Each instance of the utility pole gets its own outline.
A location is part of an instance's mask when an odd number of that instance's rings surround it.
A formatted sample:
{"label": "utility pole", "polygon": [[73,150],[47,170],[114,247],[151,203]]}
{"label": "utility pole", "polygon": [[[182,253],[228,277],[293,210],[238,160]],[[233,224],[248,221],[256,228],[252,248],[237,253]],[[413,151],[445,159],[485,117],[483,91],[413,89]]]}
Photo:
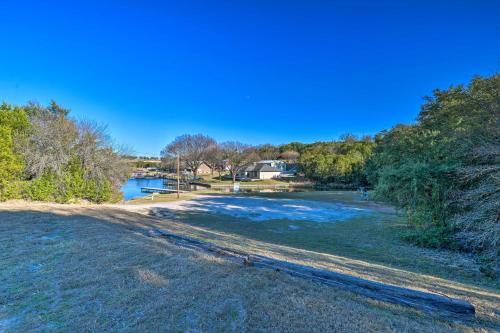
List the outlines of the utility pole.
{"label": "utility pole", "polygon": [[177,198],[179,198],[180,194],[179,195],[180,189],[180,157],[178,153],[177,155]]}

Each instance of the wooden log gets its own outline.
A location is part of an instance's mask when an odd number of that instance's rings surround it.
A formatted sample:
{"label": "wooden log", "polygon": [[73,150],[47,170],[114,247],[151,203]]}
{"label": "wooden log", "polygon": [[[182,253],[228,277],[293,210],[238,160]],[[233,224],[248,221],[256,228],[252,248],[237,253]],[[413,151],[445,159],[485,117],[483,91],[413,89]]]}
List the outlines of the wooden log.
{"label": "wooden log", "polygon": [[335,272],[292,263],[258,255],[254,255],[222,247],[206,242],[165,232],[158,229],[148,231],[151,236],[160,236],[182,247],[193,249],[221,256],[244,265],[271,269],[309,280],[332,286],[336,286],[349,291],[378,300],[391,303],[411,307],[429,313],[462,320],[468,320],[474,318],[475,312],[474,306],[468,302],[436,294],[409,289],[373,281]]}

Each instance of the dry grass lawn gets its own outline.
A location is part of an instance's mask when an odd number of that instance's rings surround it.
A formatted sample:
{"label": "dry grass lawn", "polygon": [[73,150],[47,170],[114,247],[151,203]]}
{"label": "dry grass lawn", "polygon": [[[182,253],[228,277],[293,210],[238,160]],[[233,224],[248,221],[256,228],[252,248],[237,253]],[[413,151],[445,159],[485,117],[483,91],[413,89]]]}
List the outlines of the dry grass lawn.
{"label": "dry grass lawn", "polygon": [[[243,234],[191,224],[178,220],[154,217],[109,206],[95,206],[12,203],[0,205],[0,332],[99,331],[242,332],[428,332],[498,331],[500,297],[496,282],[480,281],[476,284],[416,272],[343,255],[323,253],[247,237]],[[418,289],[440,292],[471,301],[478,309],[477,321],[471,322],[454,322],[401,307],[375,301],[334,288],[309,282],[280,273],[242,266],[222,259],[175,246],[162,239],[147,237],[147,231],[152,228],[160,228],[171,232],[212,241],[220,244],[306,264]],[[433,253],[415,251],[415,255],[432,257]],[[468,267],[456,267],[457,276]]]}

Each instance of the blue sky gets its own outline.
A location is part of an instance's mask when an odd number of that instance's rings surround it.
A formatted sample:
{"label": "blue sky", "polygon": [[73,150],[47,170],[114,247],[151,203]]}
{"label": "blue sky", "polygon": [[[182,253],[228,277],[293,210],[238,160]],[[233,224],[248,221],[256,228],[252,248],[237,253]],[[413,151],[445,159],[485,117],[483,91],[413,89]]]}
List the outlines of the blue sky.
{"label": "blue sky", "polygon": [[71,109],[73,116],[106,123],[116,142],[131,147],[138,154],[157,155],[163,146],[180,134],[202,132],[220,140],[237,140],[252,144],[331,140],[343,133],[372,134],[396,124],[412,122],[419,110],[423,96],[431,94],[433,89],[466,82],[475,74],[490,75],[500,70],[500,1],[211,1],[17,1],[0,1],[0,100],[18,104],[33,100],[46,104],[51,98]]}

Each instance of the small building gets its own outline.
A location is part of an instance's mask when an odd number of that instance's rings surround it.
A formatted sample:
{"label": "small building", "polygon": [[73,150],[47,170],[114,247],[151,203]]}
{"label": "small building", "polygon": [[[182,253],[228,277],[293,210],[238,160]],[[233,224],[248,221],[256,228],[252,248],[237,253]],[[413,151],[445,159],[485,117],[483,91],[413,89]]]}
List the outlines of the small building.
{"label": "small building", "polygon": [[148,172],[146,168],[137,168],[133,171],[132,176],[132,178],[143,178],[147,175],[147,171]]}
{"label": "small building", "polygon": [[[197,175],[205,175],[212,174],[212,168],[205,162],[201,162],[196,171],[197,171]],[[186,167],[183,172],[184,175],[188,175],[191,176],[193,175],[193,171],[191,168],[187,167]]]}
{"label": "small building", "polygon": [[197,174],[201,175],[205,175],[210,174],[212,173],[212,169],[206,162],[202,162],[200,166],[199,166],[197,170]]}
{"label": "small building", "polygon": [[278,168],[271,166],[267,164],[262,164],[258,163],[248,167],[245,169],[245,173],[246,177],[253,179],[271,179],[276,178],[280,176],[281,172]]}

